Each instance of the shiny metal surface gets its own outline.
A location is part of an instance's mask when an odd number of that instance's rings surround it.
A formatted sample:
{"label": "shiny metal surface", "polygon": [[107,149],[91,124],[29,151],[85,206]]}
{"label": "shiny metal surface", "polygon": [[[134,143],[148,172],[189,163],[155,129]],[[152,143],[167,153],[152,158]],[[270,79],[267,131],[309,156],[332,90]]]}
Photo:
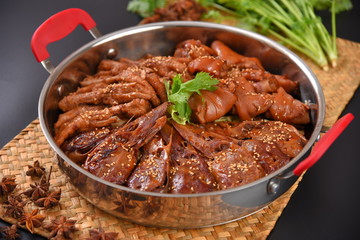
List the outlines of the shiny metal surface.
{"label": "shiny metal surface", "polygon": [[54,66],[50,60],[49,58],[46,59],[40,62],[42,65],[48,72],[50,74],[54,71],[55,67]]}
{"label": "shiny metal surface", "polygon": [[[182,228],[193,228],[220,224],[241,218],[253,213],[267,205],[288,190],[297,179],[293,177],[279,180],[277,176],[286,175],[306,156],[319,135],[323,123],[325,112],[325,101],[321,88],[315,76],[299,57],[284,47],[261,35],[229,26],[200,22],[168,22],[139,26],[118,31],[96,39],[77,50],[58,65],[46,81],[39,100],[39,115],[41,126],[48,141],[57,154],[60,169],[69,177],[69,181],[83,197],[98,207],[118,217],[144,225],[161,227]],[[57,104],[62,97],[77,88],[79,82],[84,76],[83,72],[88,73],[93,72],[98,62],[109,54],[117,53],[117,57],[125,57],[133,59],[141,58],[144,54],[163,55],[171,55],[176,44],[190,38],[198,39],[208,44],[215,39],[222,41],[236,51],[247,56],[258,57],[268,71],[278,74],[287,74],[289,78],[299,82],[300,86],[299,96],[302,101],[312,102],[311,115],[312,122],[305,131],[309,141],[300,154],[285,166],[277,171],[261,179],[246,185],[226,190],[208,193],[194,194],[171,194],[143,192],[114,184],[103,180],[89,173],[70,160],[55,143],[53,137],[53,125],[59,113]]]}
{"label": "shiny metal surface", "polygon": [[100,31],[95,27],[91,29],[90,28],[89,33],[96,39],[102,37],[102,35]]}

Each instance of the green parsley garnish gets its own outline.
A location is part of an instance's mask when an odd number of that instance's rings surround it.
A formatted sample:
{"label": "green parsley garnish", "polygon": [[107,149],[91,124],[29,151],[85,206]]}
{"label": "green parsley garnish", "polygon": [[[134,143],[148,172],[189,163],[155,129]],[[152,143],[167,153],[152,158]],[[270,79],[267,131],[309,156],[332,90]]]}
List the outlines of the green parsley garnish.
{"label": "green parsley garnish", "polygon": [[166,0],[130,0],[127,6],[127,10],[131,12],[137,13],[139,15],[144,18],[147,17],[148,17],[154,14],[154,10],[158,8],[162,8],[165,6],[166,2]]}
{"label": "green parsley garnish", "polygon": [[[279,41],[299,51],[307,56],[324,69],[328,69],[328,65],[335,67],[338,56],[336,41],[336,13],[348,10],[352,8],[351,0],[198,0],[200,4],[213,10],[203,17],[221,21],[221,14],[216,14],[216,11],[225,13],[239,20],[239,26],[251,30],[274,36]],[[317,9],[328,9],[331,11],[332,27],[332,37],[323,24],[321,18],[315,14]]]}
{"label": "green parsley garnish", "polygon": [[171,115],[172,119],[178,123],[183,125],[190,121],[191,113],[191,109],[188,103],[189,97],[194,93],[198,93],[200,96],[201,94],[200,90],[207,90],[212,91],[217,90],[215,86],[219,81],[211,76],[209,73],[204,72],[200,72],[196,74],[194,79],[184,82],[180,74],[176,75],[173,79],[171,86],[169,81],[164,82],[168,98],[168,101],[172,103],[168,108],[168,111]]}

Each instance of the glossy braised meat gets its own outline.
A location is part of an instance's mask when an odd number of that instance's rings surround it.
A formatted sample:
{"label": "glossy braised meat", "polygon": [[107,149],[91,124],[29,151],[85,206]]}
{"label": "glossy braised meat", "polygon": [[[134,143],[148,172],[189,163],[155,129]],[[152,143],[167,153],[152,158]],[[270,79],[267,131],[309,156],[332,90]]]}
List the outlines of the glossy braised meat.
{"label": "glossy braised meat", "polygon": [[121,117],[133,117],[139,116],[151,110],[149,102],[143,99],[135,99],[125,104],[118,105],[108,108],[93,107],[85,106],[81,106],[73,109],[60,115],[59,119],[57,123],[55,123],[55,142],[60,146],[67,138],[71,136],[76,132],[82,132],[90,130],[96,128],[103,127],[122,122]]}
{"label": "glossy braised meat", "polygon": [[293,81],[289,80],[286,76],[280,75],[273,75],[276,79],[279,86],[283,88],[286,92],[291,94],[291,93],[295,92],[298,88],[298,82]]}
{"label": "glossy braised meat", "polygon": [[222,60],[216,57],[212,56],[201,56],[189,62],[188,66],[188,70],[190,74],[195,74],[199,72],[206,72],[213,76],[213,77],[220,78],[226,75],[228,68],[229,68],[227,64]]}
{"label": "glossy braised meat", "polygon": [[[272,74],[266,71],[259,69],[245,68],[247,69],[242,69],[238,72],[238,76],[242,76],[243,77],[247,80],[252,82],[257,92],[276,92],[276,90],[280,87],[284,88],[288,93],[291,93],[295,91],[298,87],[298,83],[294,81],[292,81],[285,76]],[[269,83],[261,83],[265,81]]]}
{"label": "glossy braised meat", "polygon": [[202,14],[206,12],[205,8],[202,7],[197,1],[193,0],[181,0],[179,1],[173,1],[169,4],[163,8],[159,8],[154,10],[154,15],[143,19],[140,24],[144,24],[156,22],[169,21],[185,20],[186,21],[200,21]]}
{"label": "glossy braised meat", "polygon": [[246,148],[242,147],[242,141],[238,141],[229,137],[218,134],[213,132],[207,131],[199,126],[193,125],[181,125],[174,122],[171,122],[176,129],[180,134],[186,140],[199,151],[205,155],[209,159],[207,163],[218,184],[219,189],[225,189],[245,184],[256,180],[266,175],[263,168],[258,164],[253,156]]}
{"label": "glossy braised meat", "polygon": [[159,98],[162,103],[167,101],[167,95],[164,82],[168,80],[166,77],[162,77],[157,74],[154,72],[150,72],[146,75],[146,79],[156,92]]}
{"label": "glossy braised meat", "polygon": [[[137,66],[130,67],[127,69],[119,73],[120,78],[121,76],[121,81],[130,82],[135,82],[141,85],[146,89],[147,89],[152,92],[152,94],[156,95],[157,94],[161,101],[162,102],[166,101],[168,97],[164,98],[164,94],[166,96],[165,88],[164,88],[161,77],[154,72],[156,71],[151,68],[143,66],[144,63],[142,63]],[[162,83],[162,86],[159,85]]]}
{"label": "glossy braised meat", "polygon": [[[255,60],[251,59],[242,56],[233,51],[221,42],[214,41],[212,45],[218,55],[213,57],[212,52],[197,57],[190,62],[188,68],[188,73],[195,74],[200,71],[207,72],[220,80],[218,87],[223,89],[224,91],[213,92],[202,91],[206,93],[204,97],[194,94],[190,99],[189,104],[193,112],[193,121],[200,123],[204,123],[211,122],[225,115],[232,109],[232,112],[236,112],[240,120],[251,120],[262,114],[267,113],[273,103],[273,99],[277,93],[279,88],[283,86],[290,92],[294,92],[297,88],[298,84],[288,79],[284,76],[274,75],[264,70],[261,65],[248,68],[243,68],[237,64],[237,62],[248,61],[255,65],[259,63]],[[186,41],[179,45],[181,50],[185,46],[189,45],[189,42],[194,44],[194,41]],[[218,94],[227,90],[228,98],[224,98],[224,94]],[[275,118],[270,113],[266,115]],[[307,110],[303,114],[308,115]]]}
{"label": "glossy braised meat", "polygon": [[111,83],[118,82],[121,80],[117,77],[118,78],[113,78],[113,77],[118,75],[120,72],[124,71],[128,68],[130,67],[134,67],[138,66],[141,62],[141,60],[135,61],[126,58],[122,58],[116,61],[114,60],[105,59],[101,61],[100,62],[96,73],[92,75],[89,75],[81,81],[80,80],[80,85],[82,86],[86,86],[101,82],[107,83]]}
{"label": "glossy braised meat", "polygon": [[231,147],[225,150],[214,155],[213,160],[208,162],[210,169],[218,183],[220,189],[226,189],[235,187],[243,185],[252,182],[265,176],[266,174],[262,166],[257,163],[252,154],[245,150],[245,149],[234,144],[230,144]]}
{"label": "glossy braised meat", "polygon": [[157,106],[159,104],[159,100],[157,98],[156,93],[152,86],[148,81],[148,75],[153,73],[153,69],[142,67],[140,67],[140,61],[139,63],[132,65],[125,69],[117,72],[113,71],[101,71],[94,75],[95,76],[88,77],[81,82],[80,83],[83,89],[84,88],[90,85],[99,84],[103,84],[107,85],[116,83],[120,84],[121,83],[133,84],[136,83],[140,89],[146,89],[151,95],[154,106]]}
{"label": "glossy braised meat", "polygon": [[225,88],[218,87],[215,91],[200,90],[201,96],[199,94],[195,93],[191,96],[188,102],[190,107],[192,111],[192,121],[199,123],[203,123],[212,122],[228,113],[230,111],[237,100],[236,96]]}
{"label": "glossy braised meat", "polygon": [[121,127],[113,133],[109,135],[90,152],[83,166],[83,168],[87,170],[91,173],[105,180],[119,184],[125,184],[127,180],[137,163],[138,159],[138,149],[151,140],[164,125],[168,119],[164,116],[168,103],[164,103],[149,112]]}
{"label": "glossy braised meat", "polygon": [[217,40],[216,40],[212,42],[211,47],[219,58],[223,60],[228,64],[231,65],[236,65],[238,68],[243,69],[248,68],[264,70],[264,69],[259,59],[252,57],[247,57],[240,54],[234,51],[222,42]]}
{"label": "glossy braised meat", "polygon": [[165,145],[164,141],[160,135],[155,135],[155,137],[148,142],[142,149],[142,155],[140,159],[138,164],[127,181],[127,186],[131,188],[143,191],[160,192],[167,192],[168,188],[170,168],[170,145]]}
{"label": "glossy braised meat", "polygon": [[247,152],[251,154],[255,160],[262,168],[266,174],[268,174],[277,170],[283,166],[290,161],[290,157],[286,155],[279,149],[277,145],[267,143],[263,141],[257,140],[243,140],[242,146],[245,150]]}
{"label": "glossy braised meat", "polygon": [[111,130],[105,127],[100,128],[95,128],[95,129],[80,133],[69,139],[62,144],[61,148],[65,153],[67,155],[78,164],[82,164],[86,158],[88,153],[97,145],[108,135],[110,134]]}
{"label": "glossy braised meat", "polygon": [[[309,109],[306,105],[289,94],[280,86],[278,79],[283,79],[281,83],[288,88],[288,91],[295,91],[297,84],[288,84],[289,80],[284,77],[277,77],[277,75],[273,75],[273,77],[259,81],[249,81],[244,77],[251,73],[246,70],[246,75],[242,75],[244,71],[237,68],[233,68],[229,70],[228,75],[220,80],[219,86],[227,89],[235,95],[237,99],[234,105],[237,114],[240,120],[252,120],[262,114],[266,114],[266,116],[272,119],[279,120],[289,123],[296,124],[306,124],[310,122],[309,113]],[[257,73],[263,70],[256,70],[255,73]]]}
{"label": "glossy braised meat", "polygon": [[170,56],[154,56],[145,60],[141,65],[147,68],[149,68],[157,74],[162,77],[174,78],[173,77],[178,74],[182,74],[185,71],[190,60],[187,58],[178,58]]}
{"label": "glossy braised meat", "polygon": [[206,130],[211,131],[227,136],[241,140],[250,139],[254,140],[258,140],[280,149],[282,153],[286,155],[290,158],[297,156],[306,144],[307,142],[306,138],[293,126],[289,124],[284,123],[280,121],[267,121],[262,120],[258,121],[253,121],[231,122],[224,122],[212,123],[204,125]]}
{"label": "glossy braised meat", "polygon": [[296,124],[306,124],[310,123],[309,107],[300,101],[294,98],[290,95],[282,88],[280,87],[275,95],[274,100],[273,98],[273,103],[269,109],[269,111],[273,119],[287,123]]}
{"label": "glossy braised meat", "polygon": [[190,39],[182,42],[177,45],[174,54],[175,57],[180,58],[186,58],[195,59],[200,57],[209,56],[214,56],[215,54],[214,50],[209,47],[205,45],[200,41],[198,40]]}
{"label": "glossy braised meat", "polygon": [[103,106],[95,106],[83,105],[63,113],[59,115],[59,116],[56,123],[54,124],[55,130],[59,129],[64,123],[68,122],[73,119],[82,114],[86,112],[98,110],[100,110],[104,108]]}
{"label": "glossy braised meat", "polygon": [[127,61],[121,60],[119,61],[107,59],[103,59],[99,64],[97,70],[98,73],[107,71],[110,76],[110,73],[117,74],[117,73],[127,69],[129,67],[134,65],[135,61],[129,62],[131,61]]}
{"label": "glossy braised meat", "polygon": [[194,147],[181,137],[177,131],[171,126],[167,124],[164,127],[161,132],[164,137],[171,145],[171,167],[169,179],[169,193],[197,193],[208,192],[218,190],[217,184],[214,177],[211,173],[206,162],[207,159],[200,154]]}
{"label": "glossy braised meat", "polygon": [[[94,75],[86,78],[80,83],[82,87],[84,87],[95,84],[102,83],[108,84],[124,82],[129,83],[136,83],[152,92],[153,95],[155,91],[162,103],[163,102],[167,101],[166,91],[164,85],[164,78],[168,79],[174,76],[179,72],[183,72],[186,67],[181,61],[174,61],[177,59],[168,59],[167,64],[161,64],[159,58],[151,57],[145,60],[136,62],[136,64],[130,64],[127,68],[123,69],[119,67],[114,66],[113,70],[100,71]],[[112,65],[115,65],[112,63],[117,61],[110,60],[104,60],[101,62],[104,66],[101,68],[111,67],[108,61],[111,61]]]}
{"label": "glossy braised meat", "polygon": [[[244,56],[234,51],[220,41],[213,41],[210,47],[195,39],[189,39],[177,44],[173,56],[154,56],[149,54],[138,60],[123,58],[116,60],[103,59],[97,67],[97,72],[92,75],[88,73],[80,75],[80,87],[74,92],[64,97],[59,103],[59,108],[64,111],[55,124],[55,140],[68,156],[89,172],[105,180],[130,187],[137,190],[170,193],[198,193],[226,189],[247,184],[275,171],[283,166],[300,153],[307,141],[292,124],[306,124],[310,122],[309,108],[290,94],[298,93],[298,83],[291,80],[285,75],[277,75],[266,71],[258,59]],[[179,74],[185,82],[194,78],[198,72],[206,72],[219,81],[214,91],[200,90],[201,95],[196,93],[191,96],[188,103],[192,112],[191,121],[199,124],[181,125],[171,120],[167,120],[166,111],[169,104],[164,82],[171,82],[173,77]]]}
{"label": "glossy braised meat", "polygon": [[69,95],[64,97],[59,103],[60,109],[64,111],[68,111],[81,105],[87,104],[102,105],[109,105],[114,106],[120,104],[127,103],[135,99],[142,99],[146,100],[151,101],[154,106],[157,106],[160,102],[155,93],[148,88],[145,88],[135,82],[130,83],[117,83],[106,85],[101,84],[97,84],[97,86],[86,92],[83,92],[83,88],[81,88],[77,91]]}
{"label": "glossy braised meat", "polygon": [[279,85],[277,81],[273,78],[268,78],[270,79],[266,79],[256,82],[254,82],[252,83],[255,91],[257,93],[271,93],[276,92],[279,87]]}
{"label": "glossy braised meat", "polygon": [[[231,144],[237,145],[241,145],[241,142],[236,139],[213,132],[207,131],[202,127],[198,125],[192,124],[181,125],[171,120],[170,122],[183,138],[186,140],[206,157],[212,159],[215,154],[224,150],[229,149]],[[216,139],[216,141],[213,140]]]}
{"label": "glossy braised meat", "polygon": [[235,94],[238,100],[235,102],[235,106],[238,116],[240,120],[250,120],[259,115],[266,112],[270,108],[273,103],[273,99],[272,95],[265,93],[256,93],[254,87],[247,81],[242,78],[240,78],[237,85],[235,90]]}

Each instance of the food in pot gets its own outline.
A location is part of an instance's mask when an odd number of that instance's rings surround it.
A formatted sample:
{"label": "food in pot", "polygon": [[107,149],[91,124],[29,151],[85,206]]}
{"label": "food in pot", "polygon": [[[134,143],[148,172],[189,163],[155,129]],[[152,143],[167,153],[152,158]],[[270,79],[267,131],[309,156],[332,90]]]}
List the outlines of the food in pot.
{"label": "food in pot", "polygon": [[154,15],[145,18],[139,23],[143,24],[156,22],[167,21],[200,21],[202,16],[207,10],[194,0],[183,0],[181,1],[174,1],[167,5],[163,8],[158,8],[154,9]]}
{"label": "food in pot", "polygon": [[[86,76],[79,84],[78,89],[63,98],[59,103],[59,108],[63,111],[55,125],[55,141],[71,159],[91,173],[105,180],[139,190],[169,193],[197,193],[221,190],[243,185],[261,178],[282,167],[300,152],[308,141],[296,127],[302,127],[310,122],[308,106],[295,98],[299,84],[282,75],[278,75],[267,72],[257,58],[243,56],[230,48],[220,41],[214,41],[208,46],[196,39],[189,39],[178,44],[172,56],[156,56],[148,55],[138,60],[123,58],[116,60],[105,59],[101,61],[95,74]],[[189,116],[182,123],[172,116],[179,116],[173,114],[175,98],[170,94],[183,89],[184,96],[177,96],[183,101],[186,94],[186,101],[181,103]],[[207,78],[212,84],[206,85]],[[193,93],[189,90],[191,85]]]}

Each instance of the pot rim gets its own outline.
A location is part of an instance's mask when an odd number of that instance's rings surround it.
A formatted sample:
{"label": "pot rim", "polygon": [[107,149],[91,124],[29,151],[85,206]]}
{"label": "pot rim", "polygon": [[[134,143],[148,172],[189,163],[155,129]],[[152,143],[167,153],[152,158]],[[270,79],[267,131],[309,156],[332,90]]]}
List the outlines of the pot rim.
{"label": "pot rim", "polygon": [[[193,21],[173,21],[167,22],[154,23],[125,28],[105,35],[99,38],[93,40],[73,52],[58,64],[55,69],[48,77],[41,91],[38,104],[38,112],[41,128],[46,138],[53,150],[55,150],[56,154],[64,160],[79,172],[96,181],[119,190],[126,191],[136,194],[157,197],[174,198],[189,197],[191,198],[226,194],[239,191],[270,180],[275,177],[290,171],[285,171],[293,166],[307,153],[318,138],[325,118],[325,98],[320,83],[312,71],[302,59],[293,52],[284,46],[260,34],[239,28],[216,23]],[[188,194],[176,194],[149,192],[132,189],[128,187],[109,182],[94,175],[82,168],[70,159],[57,145],[54,140],[52,135],[46,126],[44,112],[44,104],[48,91],[57,77],[61,74],[65,67],[81,54],[92,48],[119,38],[139,33],[144,32],[167,28],[171,27],[191,27],[210,28],[238,34],[255,39],[276,50],[290,58],[303,72],[311,82],[316,93],[316,97],[318,102],[317,107],[317,118],[311,135],[307,143],[299,154],[284,166],[270,174],[253,182],[237,187],[211,192]]]}

